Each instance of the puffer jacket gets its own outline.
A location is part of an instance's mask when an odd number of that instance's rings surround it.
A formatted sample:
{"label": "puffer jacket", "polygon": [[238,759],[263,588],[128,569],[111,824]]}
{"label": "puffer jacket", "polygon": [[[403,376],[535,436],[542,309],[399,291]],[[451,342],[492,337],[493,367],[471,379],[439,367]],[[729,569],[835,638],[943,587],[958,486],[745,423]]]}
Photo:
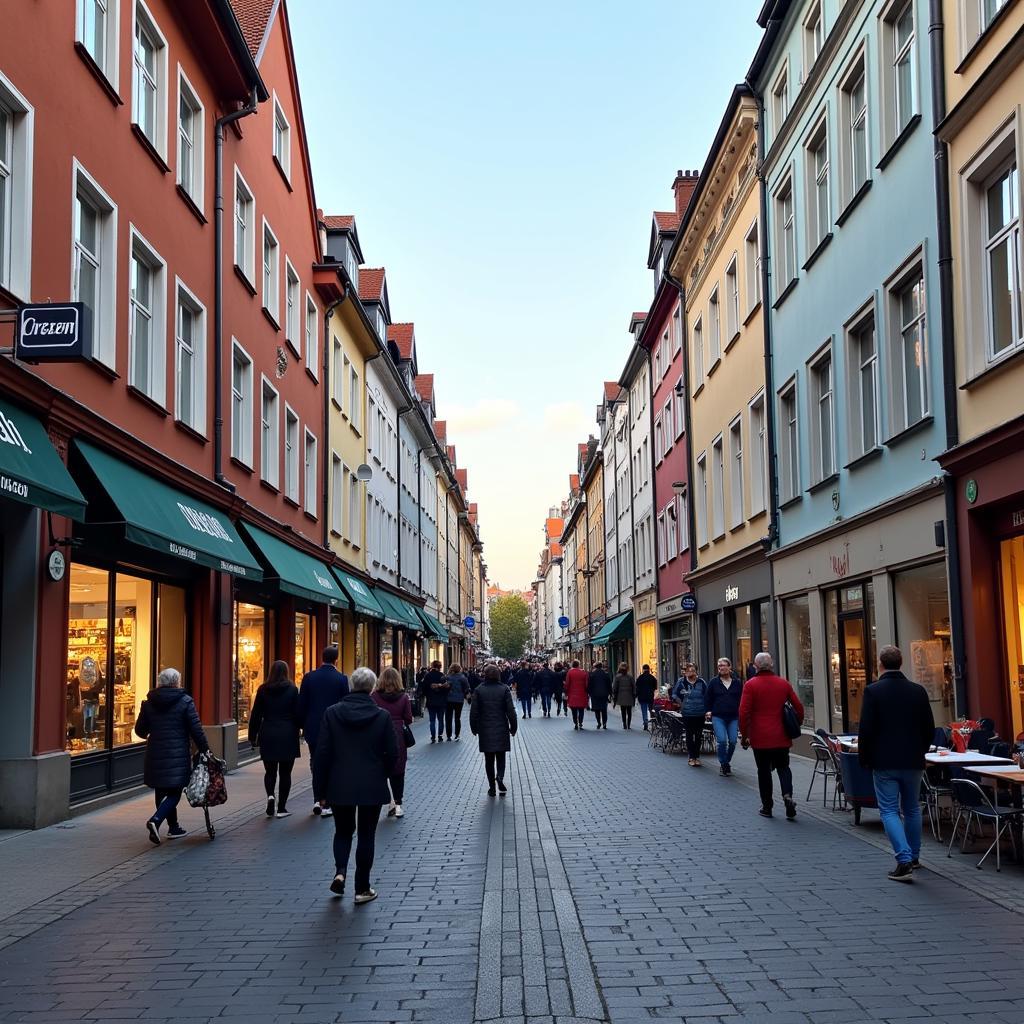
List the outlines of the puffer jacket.
{"label": "puffer jacket", "polygon": [[135,726],[136,734],[147,741],[144,759],[144,783],[153,789],[175,789],[184,787],[188,781],[192,767],[191,740],[201,752],[207,751],[209,746],[193,700],[184,690],[177,687],[159,687],[150,691],[142,705]]}
{"label": "puffer jacket", "polygon": [[261,758],[266,761],[287,761],[300,757],[299,727],[300,719],[300,691],[292,684],[270,686],[265,682],[258,688],[250,716],[248,734],[250,743],[259,749]]}
{"label": "puffer jacket", "polygon": [[452,704],[459,704],[463,703],[471,691],[468,678],[466,674],[460,673],[448,676],[447,678],[450,688],[447,693],[447,703]]}
{"label": "puffer jacket", "polygon": [[391,797],[388,781],[396,763],[398,750],[396,734],[391,715],[377,706],[369,694],[354,691],[327,710],[313,757],[315,777],[321,779],[329,802],[333,806],[383,805],[389,802]]}
{"label": "puffer jacket", "polygon": [[510,688],[503,683],[485,681],[476,689],[470,709],[470,729],[478,738],[480,751],[485,753],[508,752],[511,748],[511,738],[517,732],[518,722]]}
{"label": "puffer jacket", "polygon": [[708,709],[707,702],[708,684],[703,678],[699,677],[691,683],[685,680],[686,686],[681,695],[681,712],[686,717],[704,717]]}
{"label": "puffer jacket", "polygon": [[636,700],[636,684],[632,676],[628,673],[617,673],[612,684],[612,699],[616,707],[633,707]]}

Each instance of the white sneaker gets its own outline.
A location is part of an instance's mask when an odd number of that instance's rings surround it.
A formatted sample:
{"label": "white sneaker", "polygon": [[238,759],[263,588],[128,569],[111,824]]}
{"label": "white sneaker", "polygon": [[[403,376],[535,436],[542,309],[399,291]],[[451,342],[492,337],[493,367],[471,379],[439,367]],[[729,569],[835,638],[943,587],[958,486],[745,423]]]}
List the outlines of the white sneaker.
{"label": "white sneaker", "polygon": [[291,815],[290,811],[283,809],[277,811],[275,817],[279,819],[287,817]]}
{"label": "white sneaker", "polygon": [[404,817],[404,812],[401,805],[396,805],[394,814],[396,818],[400,818]]}
{"label": "white sneaker", "polygon": [[389,805],[387,813],[387,817],[391,817],[396,815],[396,804],[392,801]]}
{"label": "white sneaker", "polygon": [[330,817],[334,814],[330,806],[323,806],[321,812],[321,817]]}

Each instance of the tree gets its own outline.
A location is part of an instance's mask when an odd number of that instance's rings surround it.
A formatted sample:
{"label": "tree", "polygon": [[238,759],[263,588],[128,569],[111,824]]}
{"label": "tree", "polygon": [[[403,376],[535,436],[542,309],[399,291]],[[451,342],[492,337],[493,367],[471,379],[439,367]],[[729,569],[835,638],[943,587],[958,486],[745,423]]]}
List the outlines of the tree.
{"label": "tree", "polygon": [[496,656],[504,659],[513,660],[522,656],[530,635],[529,610],[525,601],[519,595],[507,595],[496,600],[490,611],[490,634],[492,650]]}

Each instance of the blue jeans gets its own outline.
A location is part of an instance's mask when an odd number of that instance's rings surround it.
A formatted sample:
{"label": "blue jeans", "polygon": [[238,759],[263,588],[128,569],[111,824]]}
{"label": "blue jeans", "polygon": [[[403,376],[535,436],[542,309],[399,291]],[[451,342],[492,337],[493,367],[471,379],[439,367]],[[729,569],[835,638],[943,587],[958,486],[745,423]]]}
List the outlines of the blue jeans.
{"label": "blue jeans", "polygon": [[532,694],[518,698],[522,708],[522,712],[524,716],[530,715],[532,710]]}
{"label": "blue jeans", "polygon": [[552,698],[551,695],[542,693],[541,698],[542,711],[546,714],[550,714]]}
{"label": "blue jeans", "polygon": [[717,743],[718,758],[722,766],[730,764],[736,746],[738,734],[738,719],[727,720],[717,717],[712,717],[712,724]]}
{"label": "blue jeans", "polygon": [[444,735],[444,728],[445,714],[447,705],[439,707],[428,707],[430,731],[432,737]]}
{"label": "blue jeans", "polygon": [[922,830],[922,816],[920,802],[922,770],[876,770],[873,774],[875,792],[882,823],[897,860],[901,864],[917,860],[920,854]]}
{"label": "blue jeans", "polygon": [[639,705],[641,712],[643,725],[646,727],[648,725],[651,706],[652,703],[640,701]]}

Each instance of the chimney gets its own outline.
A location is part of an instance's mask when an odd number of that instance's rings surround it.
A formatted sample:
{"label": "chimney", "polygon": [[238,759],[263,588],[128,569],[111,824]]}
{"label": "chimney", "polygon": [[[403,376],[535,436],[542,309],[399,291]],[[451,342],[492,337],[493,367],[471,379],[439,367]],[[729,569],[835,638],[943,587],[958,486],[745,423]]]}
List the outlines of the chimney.
{"label": "chimney", "polygon": [[675,197],[675,211],[681,218],[685,213],[696,186],[699,176],[699,171],[678,170],[672,186]]}

